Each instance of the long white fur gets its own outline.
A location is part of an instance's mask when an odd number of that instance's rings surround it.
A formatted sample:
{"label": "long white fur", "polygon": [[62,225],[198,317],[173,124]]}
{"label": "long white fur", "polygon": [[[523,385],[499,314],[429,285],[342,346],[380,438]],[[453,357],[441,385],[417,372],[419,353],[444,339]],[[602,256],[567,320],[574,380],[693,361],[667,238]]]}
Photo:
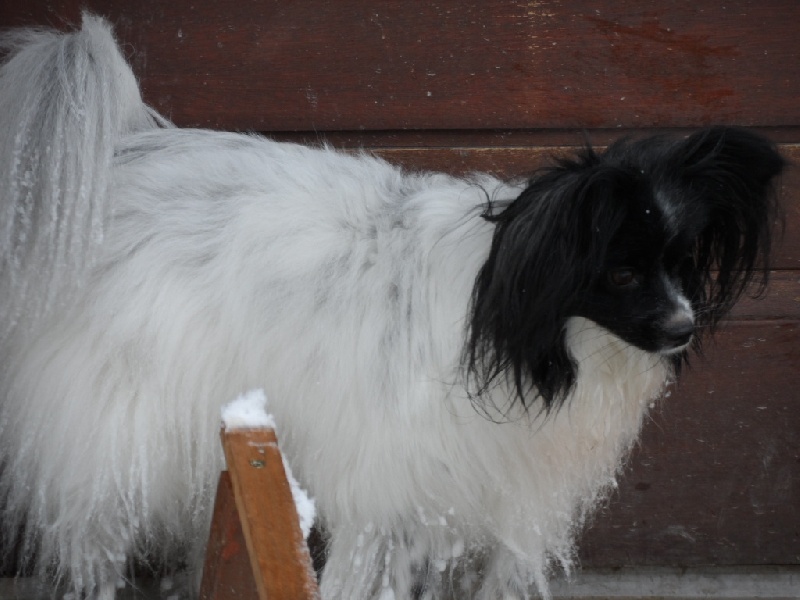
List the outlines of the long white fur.
{"label": "long white fur", "polygon": [[119,135],[130,130],[153,127],[155,116],[141,102],[136,80],[119,53],[115,43],[97,19],[87,15],[87,25],[82,35],[65,36],[46,31],[24,30],[8,33],[0,40],[0,48],[15,54],[0,73],[0,114],[5,115],[0,133],[0,155],[3,159],[0,181],[4,199],[0,207],[0,281],[14,289],[0,305],[0,337],[8,334],[22,318],[36,319],[46,307],[63,301],[70,291],[84,283],[78,278],[89,270],[95,246],[102,241],[108,213],[106,195],[112,154]]}
{"label": "long white fur", "polygon": [[[479,217],[487,196],[513,199],[521,190],[486,175],[465,180],[440,174],[410,174],[375,158],[274,142],[259,137],[155,126],[106,23],[86,16],[80,33],[27,37],[22,50],[0,73],[0,153],[2,194],[2,318],[15,322],[0,339],[0,490],[5,498],[4,522],[9,529],[26,524],[24,554],[36,554],[41,573],[53,566],[79,594],[110,598],[131,557],[188,549],[198,565],[207,535],[214,486],[223,463],[218,441],[220,407],[247,389],[264,388],[282,436],[282,447],[299,482],[316,498],[318,514],[333,537],[321,588],[324,599],[410,598],[414,578],[428,581],[427,598],[443,598],[454,581],[460,598],[527,598],[537,590],[547,597],[547,576],[554,565],[572,568],[574,535],[613,481],[639,430],[649,402],[659,395],[670,373],[662,361],[629,346],[584,319],[573,319],[568,326],[569,345],[580,366],[577,387],[562,409],[545,418],[533,412],[500,424],[475,411],[466,393],[459,363],[472,284],[490,246],[492,225]],[[430,569],[412,573],[424,556]],[[74,60],[61,60],[67,46]]]}

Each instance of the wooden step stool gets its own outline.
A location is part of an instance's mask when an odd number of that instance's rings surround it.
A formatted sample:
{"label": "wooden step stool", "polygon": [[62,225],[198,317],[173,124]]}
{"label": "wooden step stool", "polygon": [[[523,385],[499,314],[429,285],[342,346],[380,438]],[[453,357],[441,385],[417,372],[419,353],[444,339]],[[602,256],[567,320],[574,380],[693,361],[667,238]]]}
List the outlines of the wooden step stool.
{"label": "wooden step stool", "polygon": [[220,474],[200,593],[200,600],[309,600],[320,596],[308,549],[301,532],[297,513],[274,431],[268,428],[227,430],[223,428],[221,435],[228,470]]}

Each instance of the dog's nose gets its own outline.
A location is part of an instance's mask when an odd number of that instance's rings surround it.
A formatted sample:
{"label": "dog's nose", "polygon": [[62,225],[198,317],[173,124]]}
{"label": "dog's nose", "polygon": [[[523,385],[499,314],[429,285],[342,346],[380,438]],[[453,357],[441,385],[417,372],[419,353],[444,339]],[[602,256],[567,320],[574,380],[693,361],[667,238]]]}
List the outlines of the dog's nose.
{"label": "dog's nose", "polygon": [[694,323],[691,316],[684,315],[674,317],[665,323],[662,330],[665,346],[669,348],[678,348],[687,345],[692,337],[694,330]]}

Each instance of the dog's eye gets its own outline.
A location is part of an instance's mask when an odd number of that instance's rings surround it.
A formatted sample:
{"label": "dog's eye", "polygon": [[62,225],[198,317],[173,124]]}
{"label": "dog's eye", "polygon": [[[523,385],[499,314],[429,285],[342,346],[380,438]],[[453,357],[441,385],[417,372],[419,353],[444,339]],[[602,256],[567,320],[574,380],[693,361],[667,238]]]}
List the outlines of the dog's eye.
{"label": "dog's eye", "polygon": [[631,268],[625,267],[610,270],[608,273],[609,282],[614,286],[620,288],[629,288],[639,284],[639,277],[637,272]]}

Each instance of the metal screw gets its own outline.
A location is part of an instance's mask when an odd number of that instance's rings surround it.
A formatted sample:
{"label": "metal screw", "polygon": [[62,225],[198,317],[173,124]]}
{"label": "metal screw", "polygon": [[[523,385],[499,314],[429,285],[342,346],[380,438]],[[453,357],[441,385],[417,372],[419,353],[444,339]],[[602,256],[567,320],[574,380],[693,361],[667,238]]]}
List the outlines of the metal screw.
{"label": "metal screw", "polygon": [[250,460],[250,465],[255,468],[259,469],[264,467],[265,465],[265,461],[256,459],[252,459],[254,460]]}

